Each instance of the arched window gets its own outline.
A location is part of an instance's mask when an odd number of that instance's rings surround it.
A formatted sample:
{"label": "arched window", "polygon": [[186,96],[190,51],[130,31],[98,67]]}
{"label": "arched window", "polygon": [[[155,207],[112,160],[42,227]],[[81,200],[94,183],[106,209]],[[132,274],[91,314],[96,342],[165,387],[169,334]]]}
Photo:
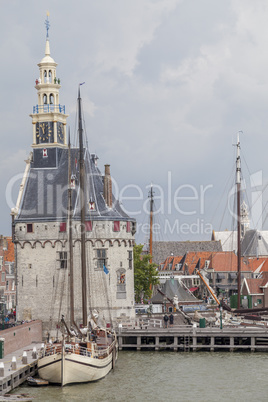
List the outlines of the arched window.
{"label": "arched window", "polygon": [[55,95],[51,94],[49,96],[49,102],[50,104],[54,104],[54,96]]}
{"label": "arched window", "polygon": [[53,71],[49,70],[49,81],[51,84],[52,80],[52,72]]}
{"label": "arched window", "polygon": [[45,93],[43,96],[43,103],[46,104],[47,104],[47,96]]}
{"label": "arched window", "polygon": [[47,72],[48,71],[44,70],[44,82],[46,82]]}

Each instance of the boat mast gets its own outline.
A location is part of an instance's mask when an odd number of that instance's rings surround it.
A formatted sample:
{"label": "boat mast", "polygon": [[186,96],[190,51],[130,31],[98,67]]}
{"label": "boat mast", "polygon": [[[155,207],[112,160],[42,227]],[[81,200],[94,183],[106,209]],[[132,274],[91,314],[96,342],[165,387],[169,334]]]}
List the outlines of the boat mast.
{"label": "boat mast", "polygon": [[79,157],[80,179],[79,181],[80,185],[80,197],[81,219],[81,268],[82,290],[82,304],[83,322],[83,326],[86,327],[87,325],[87,294],[86,271],[86,263],[85,240],[85,168],[84,159],[83,138],[82,117],[81,106],[80,87],[80,83],[78,91],[78,120],[79,142]]}
{"label": "boat mast", "polygon": [[236,174],[237,196],[237,284],[238,288],[237,297],[237,309],[240,309],[241,287],[241,222],[240,214],[241,215],[240,205],[241,179],[241,164],[240,151],[240,147],[239,132],[237,135],[237,147],[236,168]]}
{"label": "boat mast", "polygon": [[153,231],[153,201],[154,203],[153,196],[153,187],[151,183],[151,188],[149,193],[150,201],[150,230],[149,247],[149,252],[151,256],[150,263],[152,263],[152,249]]}
{"label": "boat mast", "polygon": [[70,325],[74,325],[74,296],[73,275],[73,248],[72,225],[72,199],[71,176],[71,153],[70,134],[70,130],[69,128],[68,139],[68,226],[69,248],[69,262],[70,284]]}

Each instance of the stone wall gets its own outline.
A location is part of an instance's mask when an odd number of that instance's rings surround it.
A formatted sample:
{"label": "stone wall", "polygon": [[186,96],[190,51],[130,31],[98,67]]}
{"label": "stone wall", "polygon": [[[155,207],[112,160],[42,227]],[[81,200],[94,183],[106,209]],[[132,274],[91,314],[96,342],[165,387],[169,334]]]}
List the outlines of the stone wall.
{"label": "stone wall", "polygon": [[42,342],[42,322],[39,320],[37,320],[4,330],[0,332],[0,337],[4,339],[4,355],[10,354],[17,350],[25,347],[29,345],[33,342]]}
{"label": "stone wall", "polygon": [[[67,240],[67,232],[60,232],[60,222],[48,222],[44,223],[33,223],[33,233],[26,233],[24,224],[16,223],[16,235],[18,294],[17,316],[19,320],[41,319],[43,323],[43,336],[51,335],[63,314],[68,323],[69,317],[69,265],[67,260],[67,269],[60,268],[59,253],[64,251],[69,258],[69,246]],[[93,222],[93,230],[86,233],[87,283],[88,310],[97,308],[109,323],[123,315],[126,319],[135,317],[134,302],[134,279],[133,252],[134,236],[131,232],[127,232],[126,222],[122,221],[118,232],[113,232],[113,221]],[[75,221],[73,238],[75,309],[75,317],[77,324],[81,322],[82,316],[81,299],[81,258],[80,254],[81,244]],[[97,267],[97,250],[106,250],[106,264],[109,274],[105,274],[102,267]],[[124,278],[124,284],[119,282],[121,272]],[[128,261],[130,253],[132,253],[132,261]]]}

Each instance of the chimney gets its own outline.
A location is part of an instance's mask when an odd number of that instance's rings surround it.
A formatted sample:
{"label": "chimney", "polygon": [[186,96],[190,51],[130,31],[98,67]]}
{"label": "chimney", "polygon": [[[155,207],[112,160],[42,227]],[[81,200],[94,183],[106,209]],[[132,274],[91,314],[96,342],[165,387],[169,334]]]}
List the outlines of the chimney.
{"label": "chimney", "polygon": [[110,165],[106,164],[105,166],[104,185],[103,193],[104,199],[106,203],[109,208],[112,208],[112,182],[110,174]]}

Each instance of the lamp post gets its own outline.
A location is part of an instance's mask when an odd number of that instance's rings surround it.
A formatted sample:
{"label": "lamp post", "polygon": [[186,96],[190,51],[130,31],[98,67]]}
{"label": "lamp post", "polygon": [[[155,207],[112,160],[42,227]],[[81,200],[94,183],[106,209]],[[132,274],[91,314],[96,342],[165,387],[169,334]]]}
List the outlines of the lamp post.
{"label": "lamp post", "polygon": [[222,310],[223,310],[221,305],[220,308],[220,328],[222,331]]}

